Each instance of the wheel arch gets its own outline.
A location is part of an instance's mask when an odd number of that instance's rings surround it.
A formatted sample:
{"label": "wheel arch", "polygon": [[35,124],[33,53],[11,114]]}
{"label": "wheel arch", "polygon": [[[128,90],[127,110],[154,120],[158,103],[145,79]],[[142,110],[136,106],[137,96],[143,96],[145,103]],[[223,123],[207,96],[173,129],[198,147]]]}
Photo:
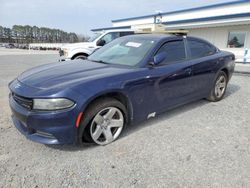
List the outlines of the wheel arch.
{"label": "wheel arch", "polygon": [[225,72],[225,73],[228,79],[229,77],[229,70],[225,67],[220,70],[221,71]]}
{"label": "wheel arch", "polygon": [[107,98],[114,98],[116,99],[124,105],[127,111],[126,113],[128,117],[126,117],[126,121],[128,125],[129,124],[133,118],[133,110],[132,105],[127,95],[125,94],[121,91],[108,91],[110,92],[100,93],[91,98],[86,101],[84,106],[82,107],[81,112],[83,112],[83,115],[80,120],[80,124],[82,124],[77,130],[77,143],[81,143],[84,142],[83,137],[83,135],[88,124],[87,125],[87,120],[84,124],[81,123],[85,121],[84,117],[84,113],[87,112],[91,105],[92,104],[98,100],[104,99]]}
{"label": "wheel arch", "polygon": [[76,59],[74,58],[80,55],[83,55],[87,57],[90,55],[88,54],[83,52],[79,52],[79,53],[74,54],[71,59],[71,60]]}
{"label": "wheel arch", "polygon": [[127,111],[128,117],[127,119],[129,124],[133,118],[133,107],[131,102],[128,96],[123,92],[119,90],[111,90],[113,91],[108,91],[99,93],[88,100],[87,101],[82,109],[83,112],[87,111],[90,107],[92,103],[93,103],[97,100],[100,100],[104,98],[114,98],[120,102],[124,105]]}

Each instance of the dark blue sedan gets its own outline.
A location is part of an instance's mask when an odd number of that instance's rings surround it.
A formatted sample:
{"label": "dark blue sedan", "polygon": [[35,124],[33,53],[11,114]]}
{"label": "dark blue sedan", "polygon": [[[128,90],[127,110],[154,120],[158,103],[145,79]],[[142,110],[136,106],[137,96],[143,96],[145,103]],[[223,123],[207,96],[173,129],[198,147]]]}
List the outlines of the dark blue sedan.
{"label": "dark blue sedan", "polygon": [[9,84],[10,92],[9,100],[12,113],[12,118],[16,128],[30,140],[46,144],[68,144],[88,142],[93,142],[100,145],[105,145],[111,143],[119,137],[125,125],[145,120],[172,108],[182,105],[186,103],[204,98],[214,102],[222,99],[226,91],[227,85],[233,73],[235,57],[232,53],[221,51],[210,43],[201,39],[179,35],[160,35],[146,34],[144,35],[136,35],[119,38],[99,49],[86,60],[78,60],[70,62],[50,64],[34,68],[23,73]]}

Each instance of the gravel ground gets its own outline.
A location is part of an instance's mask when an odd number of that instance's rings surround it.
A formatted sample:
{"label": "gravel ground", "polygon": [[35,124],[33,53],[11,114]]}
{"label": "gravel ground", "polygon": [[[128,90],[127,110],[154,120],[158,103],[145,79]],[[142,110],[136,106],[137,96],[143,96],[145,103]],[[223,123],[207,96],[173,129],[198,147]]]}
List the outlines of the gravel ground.
{"label": "gravel ground", "polygon": [[250,80],[249,76],[234,75],[229,85],[225,99],[217,103],[210,103],[204,100],[198,101],[168,112],[146,122],[128,127],[120,139],[113,143],[104,147],[87,145],[79,147],[69,146],[49,146],[36,143],[27,140],[14,128],[10,119],[10,111],[8,107],[8,94],[7,83],[27,68],[41,64],[57,61],[58,55],[17,55],[15,56],[0,56],[0,63],[0,187],[172,187],[250,187]]}

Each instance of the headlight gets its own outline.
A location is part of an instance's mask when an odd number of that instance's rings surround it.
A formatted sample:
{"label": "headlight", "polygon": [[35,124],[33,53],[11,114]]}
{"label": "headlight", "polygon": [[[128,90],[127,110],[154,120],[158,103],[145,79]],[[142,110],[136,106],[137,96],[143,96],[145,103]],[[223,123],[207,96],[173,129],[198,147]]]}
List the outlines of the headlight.
{"label": "headlight", "polygon": [[68,50],[67,49],[63,49],[64,55],[66,58],[68,55]]}
{"label": "headlight", "polygon": [[33,109],[38,110],[57,110],[64,109],[72,107],[75,103],[72,101],[68,99],[64,98],[55,98],[53,99],[33,99]]}

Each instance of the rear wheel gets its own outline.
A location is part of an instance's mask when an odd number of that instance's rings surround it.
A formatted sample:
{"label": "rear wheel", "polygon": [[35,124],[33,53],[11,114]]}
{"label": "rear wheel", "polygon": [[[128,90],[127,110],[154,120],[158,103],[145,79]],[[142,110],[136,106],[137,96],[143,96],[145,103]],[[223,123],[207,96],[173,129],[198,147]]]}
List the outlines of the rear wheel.
{"label": "rear wheel", "polygon": [[102,145],[106,145],[116,140],[120,135],[126,123],[126,114],[127,116],[126,110],[123,104],[117,100],[112,98],[105,98],[107,99],[102,99],[97,101],[93,103],[87,113],[89,116],[89,120],[87,124],[87,126],[83,134],[83,139],[86,141],[94,142],[95,144]]}
{"label": "rear wheel", "polygon": [[208,100],[213,102],[220,101],[224,96],[226,91],[228,80],[228,78],[225,72],[221,71],[217,77],[215,81],[214,86],[211,92],[209,97],[207,98]]}

